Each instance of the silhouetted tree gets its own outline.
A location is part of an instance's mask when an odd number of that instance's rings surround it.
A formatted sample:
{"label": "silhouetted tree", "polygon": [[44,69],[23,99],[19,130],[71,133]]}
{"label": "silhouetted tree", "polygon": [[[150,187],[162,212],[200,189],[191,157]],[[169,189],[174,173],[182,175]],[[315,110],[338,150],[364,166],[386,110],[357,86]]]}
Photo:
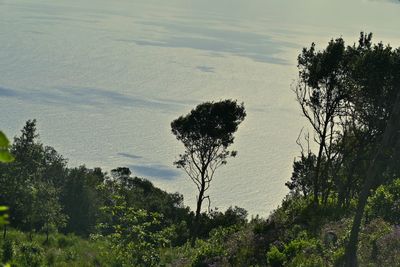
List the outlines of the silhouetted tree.
{"label": "silhouetted tree", "polygon": [[217,168],[227,163],[227,158],[236,156],[237,152],[228,150],[228,147],[233,143],[234,139],[233,135],[237,130],[239,125],[244,119],[246,115],[244,105],[231,100],[225,100],[217,102],[206,102],[199,105],[188,114],[180,117],[171,123],[172,132],[178,140],[182,142],[185,148],[184,153],[180,155],[178,160],[174,163],[178,168],[182,168],[196,185],[198,191],[195,221],[193,231],[193,243],[199,227],[198,223],[203,201],[210,197],[205,194],[209,187]]}
{"label": "silhouetted tree", "polygon": [[321,188],[324,184],[321,178],[322,168],[322,162],[324,155],[329,162],[331,158],[332,153],[330,145],[334,142],[335,135],[337,131],[337,126],[339,118],[344,115],[344,111],[346,91],[346,84],[345,77],[346,69],[344,65],[345,48],[343,39],[340,38],[335,40],[331,40],[326,48],[322,51],[316,51],[314,42],[309,49],[304,48],[298,58],[299,76],[299,81],[295,89],[297,100],[301,107],[303,114],[310,123],[315,135],[314,139],[319,146],[316,161],[315,169],[313,177],[313,185],[314,203],[318,205]]}
{"label": "silhouetted tree", "polygon": [[[382,73],[379,83],[374,85],[379,88],[383,85],[385,90],[391,91],[394,89],[397,94],[395,98],[394,102],[389,101],[391,108],[381,111],[388,115],[382,117],[382,115],[378,113],[375,119],[380,120],[387,121],[381,140],[375,147],[375,152],[373,157],[370,162],[368,169],[366,173],[366,178],[360,194],[354,219],[348,243],[346,247],[346,267],[350,267],[357,266],[357,251],[358,237],[365,206],[372,189],[374,189],[385,181],[385,174],[387,167],[393,159],[400,141],[400,90],[397,83],[400,79],[400,51],[393,51],[388,45],[385,49],[381,43],[374,47],[376,52],[384,51],[389,52],[391,57],[390,72]],[[377,57],[371,60],[377,60],[378,66],[381,58]],[[390,81],[396,81],[396,83],[390,83]],[[380,96],[375,97],[380,99]],[[373,64],[373,62],[368,63]],[[389,86],[392,88],[387,88]]]}

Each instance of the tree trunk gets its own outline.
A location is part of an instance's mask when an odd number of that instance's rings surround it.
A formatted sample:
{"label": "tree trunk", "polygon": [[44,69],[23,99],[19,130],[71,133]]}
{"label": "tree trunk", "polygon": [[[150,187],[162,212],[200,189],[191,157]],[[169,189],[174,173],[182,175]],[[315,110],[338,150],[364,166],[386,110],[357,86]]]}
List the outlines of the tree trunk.
{"label": "tree trunk", "polygon": [[377,149],[376,153],[368,169],[367,174],[359,199],[356,212],[353,223],[349,241],[346,247],[345,256],[345,267],[353,267],[358,266],[357,259],[357,253],[358,239],[360,228],[365,206],[371,190],[375,187],[383,183],[381,175],[386,164],[385,160],[386,156],[385,154],[392,148],[391,144],[396,135],[399,130],[400,112],[400,92],[398,92],[393,108],[391,116],[386,126],[383,136],[381,144]]}
{"label": "tree trunk", "polygon": [[[314,186],[314,204],[317,208],[319,205],[319,201],[318,197],[319,193],[319,179],[321,164],[322,157],[324,145],[324,141],[321,141],[317,158],[316,168],[315,169],[314,182],[313,180]],[[326,136],[326,128],[324,128],[323,135],[322,137],[321,135],[321,140],[325,140]]]}
{"label": "tree trunk", "polygon": [[202,178],[202,182],[197,201],[197,204],[195,218],[193,226],[191,244],[191,246],[194,247],[195,243],[198,233],[200,225],[200,220],[201,208],[204,196],[205,190],[205,182],[204,178]]}

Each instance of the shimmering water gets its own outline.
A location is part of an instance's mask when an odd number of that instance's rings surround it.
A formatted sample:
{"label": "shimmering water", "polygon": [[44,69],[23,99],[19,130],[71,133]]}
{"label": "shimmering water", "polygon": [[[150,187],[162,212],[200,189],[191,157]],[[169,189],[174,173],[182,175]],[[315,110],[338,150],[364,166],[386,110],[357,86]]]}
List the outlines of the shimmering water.
{"label": "shimmering water", "polygon": [[146,177],[165,190],[184,193],[186,205],[194,205],[195,187],[183,173],[173,167],[172,163],[182,148],[170,132],[170,122],[203,101],[231,98],[244,102],[249,115],[239,129],[234,146],[240,153],[218,172],[210,190],[213,207],[226,208],[231,205],[243,206],[253,214],[266,215],[277,206],[287,191],[283,183],[290,177],[292,161],[299,151],[294,141],[304,123],[290,87],[296,77],[296,58],[302,47],[314,41],[322,47],[332,38],[342,36],[351,43],[356,41],[360,31],[373,31],[376,39],[399,46],[400,5],[390,1],[344,0],[331,1],[325,0],[294,1],[282,0],[111,0],[0,0],[0,127],[10,136],[16,135],[27,119],[37,118],[42,142],[53,146],[68,159],[71,166],[85,164],[89,167],[100,166],[107,170],[120,166],[129,166],[135,175]]}

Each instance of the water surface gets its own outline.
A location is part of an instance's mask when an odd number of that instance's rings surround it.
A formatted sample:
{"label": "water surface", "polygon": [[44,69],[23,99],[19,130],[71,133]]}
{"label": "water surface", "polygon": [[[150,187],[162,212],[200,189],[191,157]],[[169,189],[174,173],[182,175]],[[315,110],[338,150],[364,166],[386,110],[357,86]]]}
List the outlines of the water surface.
{"label": "water surface", "polygon": [[27,119],[37,118],[42,142],[53,146],[69,160],[70,166],[85,164],[89,167],[100,166],[107,170],[120,166],[129,166],[135,175],[146,177],[165,190],[184,194],[186,204],[195,205],[195,187],[183,173],[173,167],[172,162],[183,149],[170,132],[170,122],[203,101],[231,98],[244,102],[249,115],[238,131],[234,146],[239,152],[238,156],[217,172],[210,191],[213,206],[223,209],[231,205],[243,206],[253,214],[266,215],[279,204],[287,191],[283,183],[290,177],[292,162],[299,150],[295,141],[304,123],[290,87],[296,77],[296,58],[301,48],[315,41],[321,48],[333,37],[343,37],[351,43],[356,41],[360,31],[373,31],[376,39],[399,46],[400,5],[394,1],[262,0],[169,0],[79,0],[0,0],[0,127],[10,136],[16,135]]}

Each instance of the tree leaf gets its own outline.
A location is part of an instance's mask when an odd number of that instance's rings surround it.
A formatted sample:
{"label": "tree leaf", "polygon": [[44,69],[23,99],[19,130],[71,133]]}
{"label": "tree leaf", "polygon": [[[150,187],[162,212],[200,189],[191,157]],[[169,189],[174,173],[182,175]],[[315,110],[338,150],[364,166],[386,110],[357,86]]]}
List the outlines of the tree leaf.
{"label": "tree leaf", "polygon": [[1,131],[0,132],[0,162],[7,163],[12,162],[14,159],[14,157],[10,154],[8,149],[10,144],[8,139],[5,134]]}
{"label": "tree leaf", "polygon": [[0,149],[8,148],[9,144],[9,141],[5,134],[1,131],[0,132]]}
{"label": "tree leaf", "polygon": [[8,207],[4,206],[0,206],[0,212],[7,211],[8,209]]}
{"label": "tree leaf", "polygon": [[9,150],[6,150],[0,149],[0,162],[7,163],[11,162],[15,159],[14,158],[8,151]]}

